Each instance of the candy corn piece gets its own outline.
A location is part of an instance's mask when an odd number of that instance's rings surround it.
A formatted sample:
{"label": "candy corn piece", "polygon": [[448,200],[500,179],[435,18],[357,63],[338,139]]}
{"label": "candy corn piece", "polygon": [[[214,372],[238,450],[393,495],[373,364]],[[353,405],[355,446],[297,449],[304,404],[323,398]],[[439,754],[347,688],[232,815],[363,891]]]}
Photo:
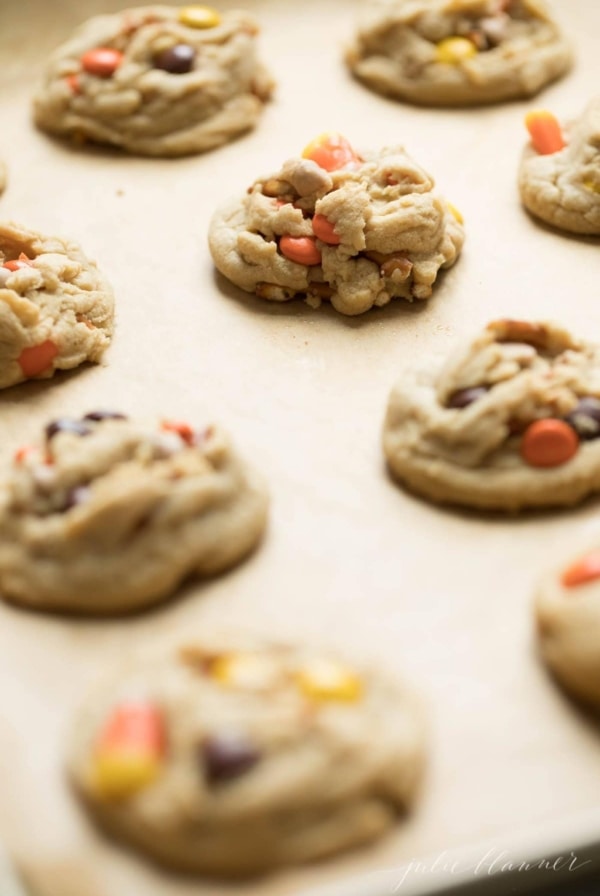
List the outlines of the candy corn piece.
{"label": "candy corn piece", "polygon": [[544,155],[553,154],[565,148],[566,144],[560,124],[555,116],[547,110],[536,110],[527,114],[525,120],[526,126],[530,134],[533,146],[538,153]]}
{"label": "candy corn piece", "polygon": [[306,697],[319,701],[357,702],[363,694],[363,685],[361,680],[353,671],[342,665],[328,660],[315,660],[300,669],[296,674],[296,680],[299,687]]}
{"label": "candy corn piece", "polygon": [[322,168],[329,172],[341,169],[352,163],[356,164],[361,161],[346,138],[339,134],[331,132],[322,134],[306,146],[302,153],[303,158],[312,160]]}
{"label": "candy corn piece", "polygon": [[93,759],[92,777],[94,786],[98,794],[109,800],[126,799],[153,783],[160,773],[166,744],[164,721],[160,710],[154,705],[142,702],[132,702],[117,706],[109,717],[99,737]]}

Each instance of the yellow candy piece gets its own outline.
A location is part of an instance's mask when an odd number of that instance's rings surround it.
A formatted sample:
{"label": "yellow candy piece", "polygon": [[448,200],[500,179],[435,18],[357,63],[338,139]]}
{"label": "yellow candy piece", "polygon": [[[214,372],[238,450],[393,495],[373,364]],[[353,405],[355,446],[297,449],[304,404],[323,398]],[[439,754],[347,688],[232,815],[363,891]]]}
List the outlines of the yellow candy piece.
{"label": "yellow candy piece", "polygon": [[220,683],[227,686],[251,690],[261,690],[273,686],[280,677],[277,666],[270,660],[255,654],[232,654],[220,657],[213,662],[210,667],[210,675]]}
{"label": "yellow candy piece", "polygon": [[188,6],[180,8],[178,17],[180,23],[189,27],[199,29],[206,29],[218,26],[221,22],[221,18],[218,12],[214,8],[203,6]]}
{"label": "yellow candy piece", "polygon": [[473,57],[478,54],[478,50],[475,44],[467,38],[463,37],[449,37],[438,43],[436,47],[436,62],[456,65]]}
{"label": "yellow candy piece", "polygon": [[457,222],[462,225],[464,222],[464,218],[460,211],[451,203],[447,202],[448,207],[451,213]]}
{"label": "yellow candy piece", "polygon": [[595,182],[591,180],[587,180],[583,182],[584,187],[589,190],[598,194],[600,194],[600,182]]}
{"label": "yellow candy piece", "polygon": [[314,660],[296,673],[296,681],[304,695],[314,700],[325,701],[357,702],[363,695],[363,684],[359,677],[349,669],[340,664],[327,660]]}
{"label": "yellow candy piece", "polygon": [[109,800],[125,800],[152,784],[160,774],[161,766],[160,760],[156,757],[132,752],[120,751],[105,751],[97,754],[94,759],[92,773],[92,785],[100,797]]}

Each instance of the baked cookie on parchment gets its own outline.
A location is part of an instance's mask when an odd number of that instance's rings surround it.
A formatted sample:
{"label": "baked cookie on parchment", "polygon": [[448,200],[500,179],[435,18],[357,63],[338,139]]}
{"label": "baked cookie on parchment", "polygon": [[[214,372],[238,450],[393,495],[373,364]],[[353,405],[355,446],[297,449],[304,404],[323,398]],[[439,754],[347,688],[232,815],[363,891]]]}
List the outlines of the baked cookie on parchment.
{"label": "baked cookie on parchment", "polygon": [[183,580],[193,575],[209,575],[225,570],[245,557],[257,544],[265,528],[268,500],[262,480],[239,459],[225,434],[213,427],[195,430],[185,423],[164,421],[158,426],[137,423],[117,413],[97,410],[79,419],[65,418],[50,422],[39,445],[22,447],[2,476],[0,495],[0,596],[7,601],[40,610],[55,610],[94,615],[118,614],[146,607],[172,595]]}
{"label": "baked cookie on parchment", "polygon": [[88,698],[73,727],[69,764],[73,783],[94,817],[113,836],[136,847],[158,862],[187,871],[231,877],[262,873],[279,866],[315,860],[373,840],[390,829],[413,802],[424,764],[424,730],[420,707],[404,686],[374,670],[360,669],[326,653],[309,647],[268,643],[255,637],[197,639],[129,662]]}
{"label": "baked cookie on parchment", "polygon": [[210,224],[209,245],[216,268],[239,288],[269,300],[283,302],[300,296],[316,308],[326,299],[340,313],[354,316],[399,297],[410,301],[430,298],[439,270],[455,264],[465,239],[460,213],[434,190],[434,180],[398,146],[358,154],[340,134],[324,134],[307,146],[301,156],[287,160],[278,172],[257,179],[244,196],[218,209]]}
{"label": "baked cookie on parchment", "polygon": [[134,154],[169,157],[197,153],[217,147],[255,126],[275,84],[257,56],[258,25],[250,14],[238,11],[219,12],[207,6],[170,7],[157,5],[130,9],[117,14],[91,18],[51,57],[43,84],[35,100],[35,120],[40,128],[58,136],[116,146]]}
{"label": "baked cookie on parchment", "polygon": [[[538,639],[542,656],[550,669],[563,686],[579,700],[600,708],[600,549],[596,547],[585,551],[548,573],[539,585],[536,598],[536,612]],[[600,402],[598,402],[596,425],[600,434]]]}
{"label": "baked cookie on parchment", "polygon": [[579,340],[555,324],[502,320],[489,324],[484,331],[459,349],[444,365],[432,357],[405,371],[391,394],[383,434],[384,450],[392,473],[411,489],[433,501],[453,503],[477,508],[509,511],[574,504],[600,489],[600,346]]}
{"label": "baked cookie on parchment", "polygon": [[501,101],[531,96],[568,71],[572,63],[572,50],[542,0],[370,0],[364,21],[347,53],[347,62],[354,74],[372,89],[385,95],[420,104],[447,106],[462,106]]}
{"label": "baked cookie on parchment", "polygon": [[568,232],[587,235],[600,235],[600,96],[591,101],[579,119],[563,128],[552,113],[542,110],[531,112],[525,120],[531,136],[531,143],[524,151],[519,173],[519,186],[523,204],[534,215],[549,224]]}
{"label": "baked cookie on parchment", "polygon": [[110,285],[95,263],[89,260],[76,243],[42,235],[15,224],[0,224],[0,388],[7,388],[30,378],[49,378],[58,370],[72,369],[86,362],[99,362],[112,337],[114,317],[114,297]]}

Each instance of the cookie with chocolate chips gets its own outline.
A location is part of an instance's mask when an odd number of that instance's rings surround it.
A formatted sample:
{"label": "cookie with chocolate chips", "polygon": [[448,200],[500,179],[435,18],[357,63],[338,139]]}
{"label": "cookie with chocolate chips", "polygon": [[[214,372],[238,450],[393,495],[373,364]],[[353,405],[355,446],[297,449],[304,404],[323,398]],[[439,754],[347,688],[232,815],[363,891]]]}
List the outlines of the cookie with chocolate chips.
{"label": "cookie with chocolate chips", "polygon": [[74,724],[69,763],[74,786],[94,818],[115,837],[136,847],[154,860],[177,869],[219,876],[237,877],[265,872],[280,866],[311,861],[372,841],[391,829],[415,800],[424,762],[424,729],[419,705],[401,683],[310,647],[269,643],[257,638],[227,636],[200,639],[132,660],[89,696]]}
{"label": "cookie with chocolate chips", "polygon": [[3,473],[0,494],[0,596],[6,600],[35,609],[98,615],[116,614],[143,608],[171,596],[186,577],[219,573],[238,562],[257,545],[265,526],[268,500],[262,480],[239,459],[225,434],[213,427],[195,430],[186,423],[164,421],[158,426],[137,423],[116,412],[101,409],[79,419],[63,418],[49,423],[39,444],[18,450],[12,463]]}
{"label": "cookie with chocolate chips", "polygon": [[88,259],[76,243],[43,235],[11,223],[0,225],[0,388],[6,388],[32,378],[50,378],[56,371],[76,368],[86,362],[98,363],[111,342],[114,320],[114,296],[111,286],[92,260]]}
{"label": "cookie with chocolate chips", "polygon": [[570,233],[594,236],[600,235],[600,96],[590,102],[579,118],[563,127],[553,115],[545,110],[530,113],[526,120],[532,139],[524,151],[519,172],[519,188],[524,207],[535,216],[548,224]]}
{"label": "cookie with chocolate chips", "polygon": [[354,75],[372,89],[384,95],[425,105],[463,106],[509,100],[535,95],[546,85],[565,74],[572,66],[572,54],[570,46],[542,0],[381,0],[370,3],[370,7],[347,54],[347,62]]}
{"label": "cookie with chocolate chips", "polygon": [[499,319],[457,351],[446,363],[428,357],[416,368],[406,369],[390,396],[383,436],[384,451],[392,474],[411,489],[433,501],[453,503],[477,508],[513,511],[529,508],[571,505],[600,490],[600,346],[581,341],[555,324]]}
{"label": "cookie with chocolate chips", "polygon": [[157,5],[132,9],[92,18],[52,55],[34,105],[35,121],[42,130],[80,143],[87,141],[114,146],[138,155],[173,157],[202,152],[220,146],[256,126],[275,84],[258,58],[257,42],[258,26],[251,15],[237,10],[220,13],[207,6],[170,7]]}
{"label": "cookie with chocolate chips", "polygon": [[322,135],[306,147],[301,157],[288,160],[277,173],[257,179],[244,197],[226,205],[215,212],[209,231],[210,248],[216,268],[239,288],[268,300],[280,302],[300,297],[315,307],[328,300],[339,313],[355,316],[398,297],[411,302],[430,298],[440,270],[454,265],[463,246],[464,234],[461,214],[434,190],[434,180],[399,146],[358,154],[343,136],[333,133]]}

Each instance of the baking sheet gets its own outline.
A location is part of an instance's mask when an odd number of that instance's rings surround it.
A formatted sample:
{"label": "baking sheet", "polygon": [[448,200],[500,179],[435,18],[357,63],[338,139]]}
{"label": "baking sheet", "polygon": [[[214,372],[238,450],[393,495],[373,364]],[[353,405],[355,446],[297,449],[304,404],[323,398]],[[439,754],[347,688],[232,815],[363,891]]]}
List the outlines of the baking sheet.
{"label": "baking sheet", "polygon": [[[234,894],[276,896],[337,884],[345,895],[363,874],[371,891],[391,892],[386,871],[426,856],[514,837],[516,850],[522,829],[533,830],[542,851],[558,818],[578,838],[596,836],[599,826],[586,813],[600,804],[600,732],[549,681],[534,655],[530,609],[532,586],[548,560],[600,532],[598,501],[567,513],[508,520],[439,510],[400,491],[387,478],[378,439],[387,395],[401,364],[432,350],[444,351],[494,316],[555,317],[590,338],[600,336],[599,241],[566,238],[533,223],[518,205],[515,170],[525,137],[522,114],[541,100],[465,112],[421,110],[379,98],[351,80],[340,61],[341,45],[351,30],[358,4],[345,0],[246,0],[264,24],[263,50],[279,82],[278,94],[255,133],[206,156],[177,161],[139,160],[100,150],[74,151],[33,130],[28,102],[47,54],[88,14],[119,9],[120,0],[0,0],[0,150],[9,165],[10,187],[0,202],[1,214],[43,231],[77,237],[112,279],[118,299],[118,330],[104,365],[0,393],[1,456],[7,456],[50,418],[109,405],[133,412],[222,422],[269,479],[274,502],[268,540],[251,561],[217,580],[187,588],[178,599],[152,613],[126,620],[94,622],[33,615],[0,605],[0,836],[41,875],[45,896],[209,896]],[[157,637],[231,624],[280,637],[307,637],[378,662],[415,682],[428,706],[431,730],[430,766],[419,808],[392,836],[370,849],[311,868],[286,872],[246,886],[197,882],[164,874],[98,836],[76,803],[63,779],[62,749],[72,711],[100,669]],[[213,207],[299,151],[312,136],[329,129],[341,130],[358,146],[402,142],[466,216],[465,253],[427,304],[410,307],[400,302],[356,319],[344,319],[327,307],[314,312],[301,302],[277,307],[243,295],[214,276],[205,237]],[[597,85],[600,6],[595,0],[556,0],[555,8],[577,43],[578,68],[547,92],[541,102],[563,116],[577,115]]]}

